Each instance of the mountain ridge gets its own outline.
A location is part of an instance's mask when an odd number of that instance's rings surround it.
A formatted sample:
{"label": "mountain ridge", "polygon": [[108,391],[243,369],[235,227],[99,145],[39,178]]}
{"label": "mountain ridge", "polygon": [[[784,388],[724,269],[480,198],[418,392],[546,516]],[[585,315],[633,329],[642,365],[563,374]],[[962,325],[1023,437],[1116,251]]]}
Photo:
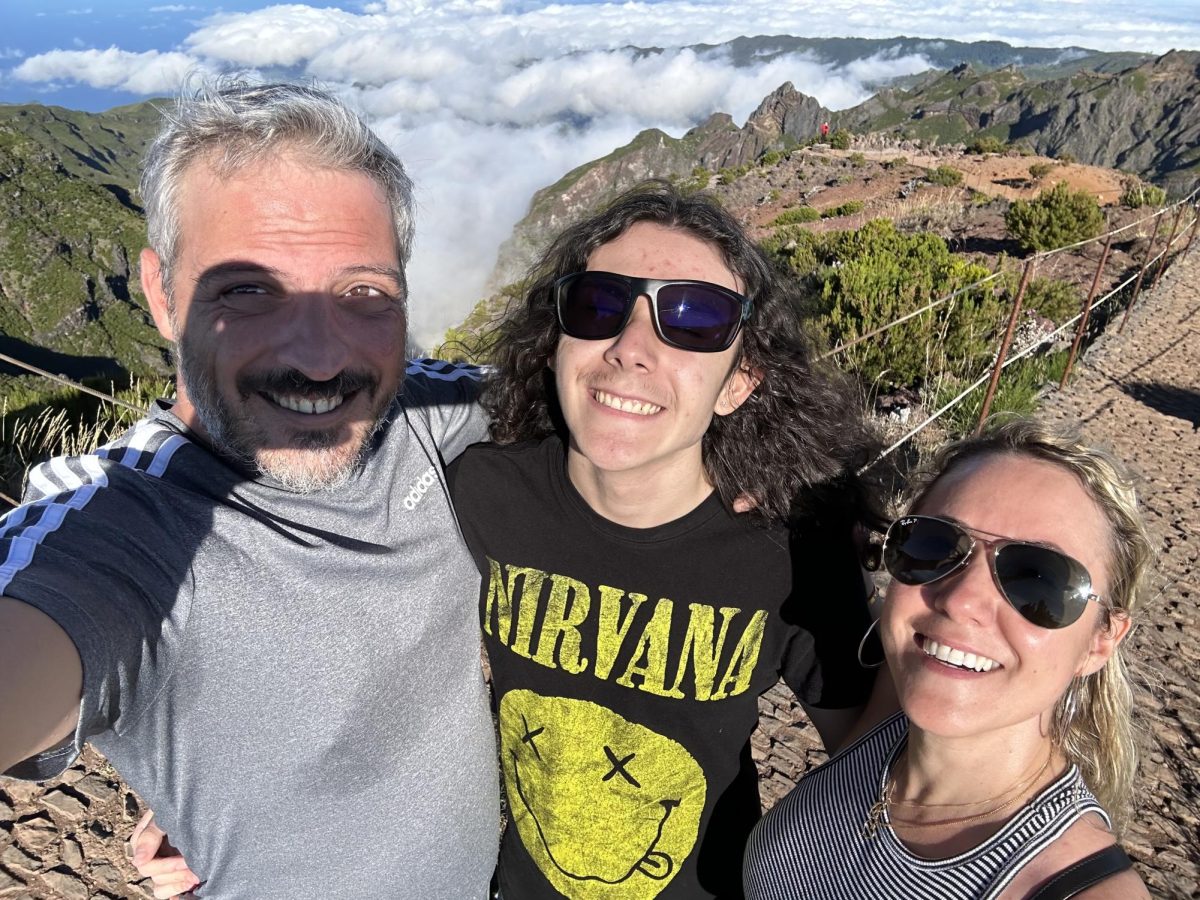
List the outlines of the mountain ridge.
{"label": "mountain ridge", "polygon": [[797,144],[817,137],[820,122],[925,147],[961,143],[980,137],[1021,144],[1041,155],[1125,170],[1183,194],[1200,175],[1200,51],[1173,51],[1119,72],[1077,71],[1067,76],[1033,81],[1012,64],[982,72],[965,63],[926,79],[913,90],[886,88],[851,109],[831,112],[787,82],[766,97],[740,129],[726,113],[716,113],[678,139],[656,132],[644,132],[603,158],[581,165],[557,182],[535,193],[527,213],[500,249],[488,286],[492,292],[522,276],[537,249],[568,221],[646,177],[682,179],[698,167],[712,171],[749,165],[769,150],[787,151]]}

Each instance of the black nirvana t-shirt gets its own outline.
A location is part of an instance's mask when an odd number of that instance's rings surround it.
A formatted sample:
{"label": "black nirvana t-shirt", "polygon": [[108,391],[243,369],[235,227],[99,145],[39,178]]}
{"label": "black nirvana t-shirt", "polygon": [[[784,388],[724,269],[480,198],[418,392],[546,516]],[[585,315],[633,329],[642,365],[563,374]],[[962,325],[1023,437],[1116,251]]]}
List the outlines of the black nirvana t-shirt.
{"label": "black nirvana t-shirt", "polygon": [[499,881],[505,900],[566,896],[572,898],[740,897],[741,857],[747,836],[761,813],[748,740],[757,720],[757,696],[783,677],[806,705],[837,709],[864,702],[871,681],[854,654],[867,623],[861,579],[848,534],[802,534],[753,526],[727,512],[715,494],[683,518],[648,530],[619,526],[595,513],[569,483],[561,441],[553,437],[539,443],[470,447],[451,470],[451,490],[464,535],[482,573],[481,620],[498,709],[501,761],[511,817],[500,854]]}

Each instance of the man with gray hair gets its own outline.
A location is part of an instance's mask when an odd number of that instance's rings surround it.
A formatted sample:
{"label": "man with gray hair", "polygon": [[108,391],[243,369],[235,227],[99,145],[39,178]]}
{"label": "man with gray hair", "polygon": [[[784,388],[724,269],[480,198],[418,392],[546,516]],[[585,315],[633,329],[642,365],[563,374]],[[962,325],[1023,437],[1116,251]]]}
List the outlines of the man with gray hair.
{"label": "man with gray hair", "polygon": [[[406,266],[411,242],[411,186],[400,162],[358,118],[329,94],[303,86],[227,84],[202,86],[177,106],[148,154],[142,186],[151,247],[141,254],[142,282],[156,325],[177,350],[177,400],[161,404],[121,438],[87,456],[55,459],[31,472],[26,502],[0,521],[0,771],[20,777],[48,779],[71,763],[86,739],[96,744],[147,801],[204,883],[203,897],[482,897],[494,866],[499,816],[494,737],[480,670],[474,605],[479,578],[460,538],[442,478],[443,464],[485,433],[468,370],[404,363]],[[383,842],[367,853],[361,835]]]}

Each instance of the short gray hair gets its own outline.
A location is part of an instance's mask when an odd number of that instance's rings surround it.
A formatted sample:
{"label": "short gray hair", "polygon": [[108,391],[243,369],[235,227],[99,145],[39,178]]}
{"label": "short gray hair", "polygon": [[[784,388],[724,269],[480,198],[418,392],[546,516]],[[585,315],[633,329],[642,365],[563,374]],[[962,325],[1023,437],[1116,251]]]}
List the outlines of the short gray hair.
{"label": "short gray hair", "polygon": [[140,187],[147,220],[148,242],[160,259],[163,288],[171,295],[171,273],[176,262],[180,238],[179,191],[187,168],[202,156],[224,176],[255,162],[289,150],[298,151],[315,165],[333,170],[364,174],[382,189],[390,206],[401,267],[409,260],[414,232],[412,184],[400,160],[356,114],[333,95],[316,87],[287,83],[258,83],[228,77],[216,80],[205,80],[184,89],[172,108],[163,110],[165,125],[146,153]]}

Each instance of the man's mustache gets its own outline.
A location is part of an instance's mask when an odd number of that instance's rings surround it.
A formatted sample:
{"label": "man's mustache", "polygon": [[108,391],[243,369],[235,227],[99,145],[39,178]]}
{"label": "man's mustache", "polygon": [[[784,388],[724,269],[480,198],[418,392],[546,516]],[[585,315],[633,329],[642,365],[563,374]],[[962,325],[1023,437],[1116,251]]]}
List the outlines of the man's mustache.
{"label": "man's mustache", "polygon": [[280,395],[300,395],[312,400],[344,396],[360,390],[373,394],[378,386],[378,379],[370,374],[362,371],[343,371],[333,378],[322,381],[312,380],[296,369],[277,369],[240,376],[237,382],[238,391],[244,396],[254,393],[270,393]]}

